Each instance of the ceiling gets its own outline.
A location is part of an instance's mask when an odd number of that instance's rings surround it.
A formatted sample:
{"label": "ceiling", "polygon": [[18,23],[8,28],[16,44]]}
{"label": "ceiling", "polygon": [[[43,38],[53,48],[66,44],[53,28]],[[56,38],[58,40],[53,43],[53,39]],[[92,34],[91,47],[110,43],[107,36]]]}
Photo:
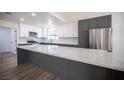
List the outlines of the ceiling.
{"label": "ceiling", "polygon": [[[39,25],[37,24],[47,25],[51,20],[52,24],[57,25],[61,25],[61,24],[75,21],[89,18],[100,16],[111,14],[110,12],[35,12],[36,14],[36,16],[32,16],[31,13],[33,12],[0,12],[0,19],[3,20],[14,22],[18,23],[23,23],[33,25]],[[24,18],[24,21],[21,22],[20,19],[20,18]]]}
{"label": "ceiling", "polygon": [[55,14],[61,17],[61,19],[65,21],[66,22],[70,22],[79,20],[91,18],[100,16],[107,15],[111,14],[111,12],[54,12]]}
{"label": "ceiling", "polygon": [[[3,20],[9,21],[17,23],[21,23],[33,25],[39,25],[37,24],[47,25],[49,22],[50,21],[53,23],[51,24],[60,25],[58,24],[62,24],[64,23],[60,20],[59,20],[55,17],[49,13],[47,12],[35,12],[36,16],[32,16],[31,13],[32,12],[0,12],[0,19]],[[21,22],[20,19],[21,18],[25,19],[24,20],[24,21]]]}

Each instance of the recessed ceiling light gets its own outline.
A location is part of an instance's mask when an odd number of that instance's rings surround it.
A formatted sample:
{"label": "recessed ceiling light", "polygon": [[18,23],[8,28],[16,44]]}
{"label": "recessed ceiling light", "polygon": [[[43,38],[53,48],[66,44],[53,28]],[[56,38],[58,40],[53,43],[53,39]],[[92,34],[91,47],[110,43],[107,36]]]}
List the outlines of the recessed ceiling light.
{"label": "recessed ceiling light", "polygon": [[20,18],[20,21],[24,21],[24,18]]}
{"label": "recessed ceiling light", "polygon": [[35,13],[31,13],[32,16],[36,16],[36,14]]}

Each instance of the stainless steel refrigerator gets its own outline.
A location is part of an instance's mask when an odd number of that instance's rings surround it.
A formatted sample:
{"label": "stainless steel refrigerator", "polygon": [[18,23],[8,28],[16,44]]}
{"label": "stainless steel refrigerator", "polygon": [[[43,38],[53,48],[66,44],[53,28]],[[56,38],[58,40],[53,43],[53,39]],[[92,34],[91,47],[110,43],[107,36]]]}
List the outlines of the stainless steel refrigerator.
{"label": "stainless steel refrigerator", "polygon": [[92,49],[97,49],[106,50],[110,52],[112,51],[112,29],[110,28],[99,28],[97,29],[90,29],[89,32],[89,48]]}

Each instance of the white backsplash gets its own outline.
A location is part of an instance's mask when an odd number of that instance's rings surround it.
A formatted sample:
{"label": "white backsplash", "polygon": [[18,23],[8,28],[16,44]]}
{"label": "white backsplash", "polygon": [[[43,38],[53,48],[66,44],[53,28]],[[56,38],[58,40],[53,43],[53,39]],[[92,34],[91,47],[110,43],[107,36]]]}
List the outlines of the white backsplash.
{"label": "white backsplash", "polygon": [[[47,43],[53,43],[66,44],[78,45],[78,38],[76,37],[65,37],[57,39],[51,41],[51,40],[39,38],[37,40],[40,44],[40,42]],[[28,38],[23,38],[25,37],[21,38],[21,36],[19,39],[19,43],[27,43]]]}

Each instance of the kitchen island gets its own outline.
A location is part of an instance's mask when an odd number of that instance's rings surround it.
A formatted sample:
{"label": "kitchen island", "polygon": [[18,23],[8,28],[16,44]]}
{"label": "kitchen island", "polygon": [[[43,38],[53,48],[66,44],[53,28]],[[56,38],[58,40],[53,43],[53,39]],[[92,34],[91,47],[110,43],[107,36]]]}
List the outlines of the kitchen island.
{"label": "kitchen island", "polygon": [[97,80],[106,79],[124,79],[124,63],[122,62],[116,62],[113,60],[113,56],[111,52],[108,52],[104,50],[97,50],[81,48],[71,47],[65,47],[54,45],[46,45],[35,44],[31,45],[19,46],[17,48],[17,61],[18,65],[29,62],[33,63],[33,64],[43,68],[56,75],[59,76],[64,79],[85,79],[85,80],[89,79],[93,80],[93,79]]}

